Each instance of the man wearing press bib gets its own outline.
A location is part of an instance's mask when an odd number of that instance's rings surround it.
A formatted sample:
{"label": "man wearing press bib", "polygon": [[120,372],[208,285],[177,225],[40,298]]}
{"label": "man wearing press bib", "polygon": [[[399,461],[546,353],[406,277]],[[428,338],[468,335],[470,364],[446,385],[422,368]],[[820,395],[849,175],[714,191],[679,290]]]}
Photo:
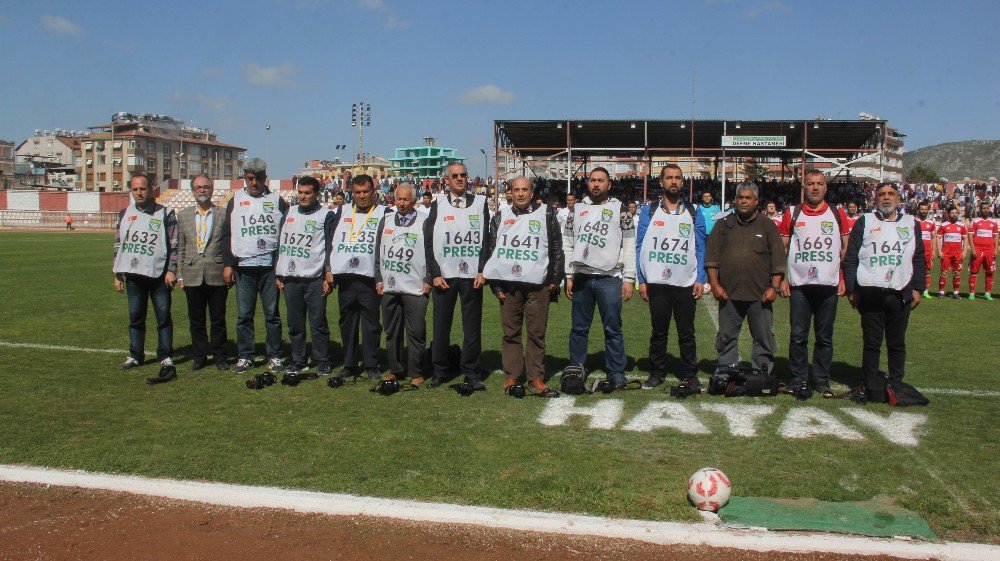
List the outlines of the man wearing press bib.
{"label": "man wearing press bib", "polygon": [[281,225],[275,283],[285,298],[289,336],[292,348],[291,363],[284,373],[294,375],[307,371],[306,342],[306,321],[308,316],[312,346],[312,352],[318,375],[325,376],[331,373],[329,353],[330,336],[326,313],[326,298],[331,289],[333,278],[330,272],[328,259],[333,234],[334,214],[320,203],[320,186],[317,178],[306,176],[299,180],[297,186],[297,205],[290,208]]}
{"label": "man wearing press bib", "polygon": [[330,269],[338,291],[339,323],[344,350],[343,370],[337,375],[342,377],[356,375],[359,360],[369,379],[376,380],[381,376],[378,358],[382,329],[380,323],[379,300],[374,279],[376,262],[375,245],[379,223],[386,213],[386,206],[377,205],[373,179],[365,174],[354,176],[350,183],[353,199],[352,204],[341,206],[335,222],[332,247],[330,253]]}
{"label": "man wearing press bib", "polygon": [[[426,346],[426,313],[431,280],[427,274],[423,234],[425,215],[416,208],[416,190],[412,183],[399,183],[395,190],[396,213],[387,214],[381,221],[376,239],[376,254],[378,258],[375,270],[376,291],[381,299],[390,380],[410,376],[412,385],[419,386],[424,382],[422,367]],[[407,353],[404,359],[404,330],[407,341]]]}
{"label": "man wearing press bib", "polygon": [[910,312],[919,305],[925,287],[925,262],[919,227],[914,217],[901,212],[899,188],[893,183],[880,183],[875,192],[875,210],[862,216],[852,230],[844,260],[844,280],[851,305],[860,312],[863,338],[862,372],[865,379],[877,376],[883,339],[886,345],[888,357],[888,375],[890,379],[903,380],[906,356],[905,336]]}
{"label": "man wearing press bib", "polygon": [[245,188],[236,192],[227,204],[222,243],[225,248],[223,277],[227,285],[237,284],[237,349],[239,356],[234,372],[244,372],[254,367],[255,341],[254,317],[258,296],[263,310],[266,333],[266,352],[270,370],[278,373],[282,368],[282,324],[278,307],[279,297],[275,274],[276,255],[279,243],[279,226],[289,207],[288,203],[277,194],[270,192],[267,186],[266,162],[258,158],[250,158],[244,164]]}
{"label": "man wearing press bib", "polygon": [[[841,264],[850,231],[843,211],[826,203],[827,184],[825,175],[820,171],[813,169],[805,172],[804,203],[785,210],[779,228],[787,254],[786,278],[781,282],[781,296],[790,298],[789,388],[798,399],[807,399],[814,390],[827,398],[835,397],[830,385],[830,371],[833,355],[833,334],[839,297],[845,292],[841,271]],[[809,375],[808,342],[811,324],[815,324],[815,337],[812,361],[812,388],[808,383]]]}
{"label": "man wearing press bib", "polygon": [[463,340],[461,359],[461,373],[477,392],[487,389],[480,379],[479,360],[481,348],[482,294],[483,279],[477,277],[482,271],[481,257],[488,226],[488,210],[486,197],[467,192],[468,174],[466,166],[459,161],[446,166],[444,180],[448,189],[433,202],[425,224],[424,240],[428,272],[432,279],[433,324],[432,359],[434,370],[433,378],[426,384],[430,388],[437,387],[455,373],[448,371],[448,350],[455,307],[460,297],[462,310]]}
{"label": "man wearing press bib", "polygon": [[565,291],[572,303],[572,325],[569,337],[570,366],[582,367],[586,361],[589,336],[595,305],[600,313],[604,331],[607,381],[612,389],[623,389],[627,382],[624,372],[626,360],[622,327],[622,303],[632,297],[636,273],[635,256],[635,225],[626,205],[616,198],[610,196],[611,180],[609,172],[604,167],[597,167],[589,174],[588,185],[589,196],[575,206],[575,211],[566,220],[563,238],[563,251],[567,257]]}
{"label": "man wearing press bib", "polygon": [[124,371],[141,365],[145,359],[144,343],[148,302],[152,301],[157,324],[157,357],[161,362],[159,376],[147,379],[150,384],[169,381],[176,378],[176,369],[172,361],[172,343],[171,292],[176,279],[178,240],[177,223],[174,211],[156,203],[146,175],[138,174],[129,179],[133,203],[119,213],[119,224],[114,247],[114,287],[119,293],[126,292],[128,298],[130,347],[129,355],[121,366]]}
{"label": "man wearing press bib", "polygon": [[[487,280],[500,302],[500,312],[503,331],[502,354],[505,392],[510,390],[523,375],[541,397],[558,397],[558,392],[547,387],[544,377],[545,338],[551,296],[558,294],[559,284],[564,274],[564,261],[559,223],[553,208],[544,204],[532,203],[532,187],[530,179],[519,177],[510,182],[508,192],[512,193],[512,205],[502,209],[492,218],[485,251],[488,259],[479,278]],[[522,327],[527,331],[527,351],[522,344]]]}
{"label": "man wearing press bib", "polygon": [[667,342],[671,316],[676,324],[682,370],[675,375],[694,389],[700,386],[697,377],[697,357],[694,319],[698,299],[702,297],[706,275],[703,262],[707,234],[704,217],[692,205],[681,198],[681,190],[684,181],[681,168],[671,163],[661,169],[660,184],[664,191],[662,199],[652,202],[642,210],[637,231],[637,271],[640,295],[649,305],[652,327],[649,346],[650,375],[641,387],[651,389],[660,385],[666,377]]}

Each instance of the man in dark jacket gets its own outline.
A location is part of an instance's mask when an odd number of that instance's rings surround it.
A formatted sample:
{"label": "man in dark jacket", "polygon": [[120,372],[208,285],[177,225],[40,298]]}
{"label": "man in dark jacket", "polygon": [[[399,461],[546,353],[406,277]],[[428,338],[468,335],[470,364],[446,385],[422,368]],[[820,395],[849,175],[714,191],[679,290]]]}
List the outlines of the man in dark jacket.
{"label": "man in dark jacket", "polygon": [[883,339],[886,344],[888,356],[888,377],[900,381],[904,375],[906,354],[905,335],[911,310],[918,306],[926,286],[924,248],[920,235],[920,228],[913,216],[901,212],[899,188],[893,183],[882,183],[875,190],[875,210],[862,216],[853,226],[844,259],[844,281],[851,305],[860,312],[863,338],[862,372],[865,377],[877,376]]}

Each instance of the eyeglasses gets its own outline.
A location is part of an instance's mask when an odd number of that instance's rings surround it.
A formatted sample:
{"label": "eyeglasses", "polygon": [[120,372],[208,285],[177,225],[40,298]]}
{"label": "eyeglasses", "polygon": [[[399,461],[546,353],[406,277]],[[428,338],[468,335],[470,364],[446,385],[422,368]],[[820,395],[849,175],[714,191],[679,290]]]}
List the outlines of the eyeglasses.
{"label": "eyeglasses", "polygon": [[459,178],[466,178],[468,175],[468,173],[462,172],[464,173],[452,174],[449,176],[454,179]]}

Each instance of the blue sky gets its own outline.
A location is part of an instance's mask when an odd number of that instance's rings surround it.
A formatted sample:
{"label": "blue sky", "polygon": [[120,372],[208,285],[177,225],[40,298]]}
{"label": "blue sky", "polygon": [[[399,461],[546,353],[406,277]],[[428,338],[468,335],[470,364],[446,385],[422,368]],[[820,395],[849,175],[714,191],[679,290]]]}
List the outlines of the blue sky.
{"label": "blue sky", "polygon": [[289,177],[309,158],[349,157],[356,150],[357,132],[350,125],[351,103],[363,100],[373,105],[372,127],[365,130],[365,152],[391,156],[395,146],[420,145],[422,136],[434,136],[471,158],[473,173],[483,167],[479,148],[491,149],[493,119],[688,118],[691,113],[691,73],[695,72],[697,118],[856,118],[860,110],[882,116],[907,134],[906,149],[959,140],[1000,138],[1000,2],[705,0],[679,2],[319,0],[130,2],[40,1],[0,3],[0,31],[7,53],[0,60],[0,138],[21,141],[35,129],[80,129],[106,121],[114,111],[165,113],[217,131],[221,140],[247,147],[251,155],[265,155],[265,124],[271,124],[269,147],[272,177]]}

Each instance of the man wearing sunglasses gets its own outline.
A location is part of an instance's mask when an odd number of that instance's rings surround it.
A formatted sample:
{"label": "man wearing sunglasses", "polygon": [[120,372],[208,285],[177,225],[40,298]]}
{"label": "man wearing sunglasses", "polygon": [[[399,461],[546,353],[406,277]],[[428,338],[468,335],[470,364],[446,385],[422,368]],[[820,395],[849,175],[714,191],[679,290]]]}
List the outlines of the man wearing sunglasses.
{"label": "man wearing sunglasses", "polygon": [[424,239],[428,274],[432,279],[433,325],[432,346],[433,378],[426,383],[427,388],[435,388],[456,373],[448,372],[448,351],[456,302],[461,299],[463,335],[461,358],[461,372],[476,391],[487,389],[480,379],[479,358],[481,348],[482,294],[483,278],[478,276],[486,262],[481,258],[488,227],[488,211],[486,197],[468,192],[468,174],[466,166],[459,161],[446,166],[444,179],[447,189],[431,206],[424,228]]}

